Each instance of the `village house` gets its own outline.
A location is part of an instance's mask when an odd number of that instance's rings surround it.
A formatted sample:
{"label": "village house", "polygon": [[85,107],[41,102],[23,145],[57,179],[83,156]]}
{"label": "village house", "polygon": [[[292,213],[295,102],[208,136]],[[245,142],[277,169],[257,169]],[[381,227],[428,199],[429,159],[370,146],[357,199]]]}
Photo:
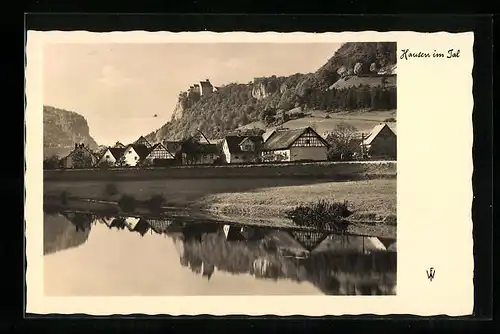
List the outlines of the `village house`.
{"label": "village house", "polygon": [[60,162],[62,168],[90,168],[94,166],[97,161],[97,158],[87,145],[80,143],[76,143],[73,151],[69,153],[66,157],[62,158]]}
{"label": "village house", "polygon": [[196,163],[203,164],[213,164],[220,158],[220,154],[219,149],[216,144],[201,144],[201,147],[199,156],[197,160],[196,159]]}
{"label": "village house", "polygon": [[361,149],[363,153],[371,158],[380,159],[396,159],[397,155],[397,137],[394,131],[385,123],[381,123],[374,127],[370,133],[361,143]]}
{"label": "village house", "polygon": [[310,127],[304,128],[280,130],[279,128],[271,134],[264,143],[262,153],[262,157],[263,161],[299,161],[303,160],[308,161],[323,161],[327,160],[327,155],[329,146],[325,139],[324,139]]}
{"label": "village house", "polygon": [[172,165],[175,160],[175,155],[168,151],[168,150],[163,144],[159,143],[154,145],[149,153],[144,160],[144,164],[149,165],[161,166],[162,165]]}
{"label": "village house", "polygon": [[165,140],[164,145],[169,152],[175,156],[176,156],[180,153],[182,146],[182,141],[166,141]]}
{"label": "village house", "polygon": [[226,163],[234,163],[255,162],[260,156],[260,152],[263,144],[263,140],[261,136],[246,136],[232,135],[230,136],[226,136],[223,143],[222,150]]}
{"label": "village house", "polygon": [[109,147],[101,156],[97,163],[97,166],[99,166],[104,163],[105,163],[109,166],[116,166],[118,162],[121,158],[125,152],[125,148],[115,147]]}
{"label": "village house", "polygon": [[201,131],[197,130],[196,134],[191,136],[182,142],[181,146],[180,151],[182,158],[182,164],[188,165],[195,164],[214,164],[220,157],[219,147],[215,144],[211,144],[207,138]]}
{"label": "village house", "polygon": [[134,145],[143,145],[147,147],[147,148],[151,148],[152,146],[152,145],[144,136],[140,136],[133,144]]}
{"label": "village house", "polygon": [[120,160],[120,165],[130,166],[132,167],[136,166],[142,162],[149,155],[150,149],[144,145],[139,145],[131,144],[126,147],[122,156]]}
{"label": "village house", "polygon": [[118,141],[117,141],[113,147],[116,148],[125,148],[125,145]]}

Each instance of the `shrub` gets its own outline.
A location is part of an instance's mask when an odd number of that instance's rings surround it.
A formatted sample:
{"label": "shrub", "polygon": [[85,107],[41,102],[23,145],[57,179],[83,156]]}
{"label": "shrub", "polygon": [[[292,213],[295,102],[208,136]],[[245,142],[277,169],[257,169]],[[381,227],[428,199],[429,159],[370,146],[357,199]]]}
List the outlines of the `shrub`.
{"label": "shrub", "polygon": [[353,212],[348,209],[347,202],[332,202],[324,200],[318,200],[320,201],[307,205],[302,204],[287,212],[286,216],[292,220],[296,224],[300,226],[310,226],[321,229],[332,229],[337,233],[343,233],[348,225],[345,219],[353,213]]}
{"label": "shrub", "polygon": [[331,118],[328,114],[327,116],[326,114],[325,119],[330,119]]}
{"label": "shrub", "polygon": [[396,122],[396,119],[393,117],[389,118],[388,118],[383,121],[387,123],[390,122]]}
{"label": "shrub", "polygon": [[157,194],[150,197],[146,202],[146,206],[152,211],[159,211],[165,203],[165,199],[163,195],[161,194]]}
{"label": "shrub", "polygon": [[134,211],[137,206],[137,200],[132,196],[128,195],[124,195],[119,199],[118,204],[121,210],[126,211]]}
{"label": "shrub", "polygon": [[117,194],[118,194],[118,189],[116,185],[117,184],[111,183],[107,184],[106,184],[104,192],[106,194],[104,195],[113,196]]}

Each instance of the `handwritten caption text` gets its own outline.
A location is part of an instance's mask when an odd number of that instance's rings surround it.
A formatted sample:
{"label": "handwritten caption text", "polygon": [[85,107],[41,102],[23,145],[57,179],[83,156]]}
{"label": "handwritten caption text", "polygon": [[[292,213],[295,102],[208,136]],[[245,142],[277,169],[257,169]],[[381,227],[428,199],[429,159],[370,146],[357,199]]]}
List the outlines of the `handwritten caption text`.
{"label": "handwritten caption text", "polygon": [[414,52],[409,49],[402,49],[401,52],[400,59],[409,60],[407,59],[416,58],[451,58],[459,58],[460,56],[460,50],[458,49],[450,49],[445,52],[445,53],[434,50],[433,52],[425,52],[417,51],[419,52]]}

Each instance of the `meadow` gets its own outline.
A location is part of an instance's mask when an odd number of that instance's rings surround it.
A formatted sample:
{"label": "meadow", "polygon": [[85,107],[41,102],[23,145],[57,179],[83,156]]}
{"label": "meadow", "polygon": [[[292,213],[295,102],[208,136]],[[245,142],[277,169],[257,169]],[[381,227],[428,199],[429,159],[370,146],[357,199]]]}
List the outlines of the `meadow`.
{"label": "meadow", "polygon": [[[396,118],[397,110],[391,110],[389,111],[353,112],[344,112],[328,113],[324,111],[310,111],[306,112],[306,117],[288,121],[283,123],[283,127],[292,129],[310,126],[314,127],[318,133],[323,135],[333,131],[336,125],[342,122],[345,122],[354,126],[359,132],[368,133],[378,124],[392,118]],[[246,129],[259,128],[264,129],[267,127],[260,121],[245,125],[239,129]],[[387,123],[395,133],[396,131],[396,122]]]}
{"label": "meadow", "polygon": [[[355,221],[359,220],[361,225],[353,232],[377,236],[395,237],[396,229],[396,179],[379,179],[352,181],[331,181],[318,179],[278,178],[242,179],[233,178],[229,179],[179,179],[120,181],[113,182],[99,181],[78,182],[72,181],[50,181],[44,183],[44,196],[56,198],[64,192],[70,197],[111,201],[117,202],[123,195],[133,196],[136,200],[146,200],[155,195],[162,195],[165,199],[166,205],[189,210],[202,210],[223,217],[229,217],[233,220],[258,219],[271,221],[275,218],[284,219],[285,212],[300,204],[312,203],[320,199],[331,201],[346,201],[354,214],[349,218]],[[113,192],[108,191],[112,183]]]}

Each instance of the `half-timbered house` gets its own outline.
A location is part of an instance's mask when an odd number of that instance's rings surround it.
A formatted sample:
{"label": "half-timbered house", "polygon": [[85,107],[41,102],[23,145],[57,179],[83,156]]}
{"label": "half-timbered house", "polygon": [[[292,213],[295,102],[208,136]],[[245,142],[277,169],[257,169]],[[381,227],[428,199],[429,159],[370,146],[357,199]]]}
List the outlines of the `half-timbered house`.
{"label": "half-timbered house", "polygon": [[151,149],[150,153],[148,154],[144,160],[144,164],[149,165],[168,165],[172,164],[175,160],[175,155],[168,151],[168,150],[163,144],[159,143],[154,145]]}
{"label": "half-timbered house", "polygon": [[310,127],[295,129],[277,130],[268,137],[264,144],[262,152],[262,157],[263,161],[302,161],[306,160],[313,161],[323,161],[327,160],[327,155],[329,146],[325,139],[322,137]]}

